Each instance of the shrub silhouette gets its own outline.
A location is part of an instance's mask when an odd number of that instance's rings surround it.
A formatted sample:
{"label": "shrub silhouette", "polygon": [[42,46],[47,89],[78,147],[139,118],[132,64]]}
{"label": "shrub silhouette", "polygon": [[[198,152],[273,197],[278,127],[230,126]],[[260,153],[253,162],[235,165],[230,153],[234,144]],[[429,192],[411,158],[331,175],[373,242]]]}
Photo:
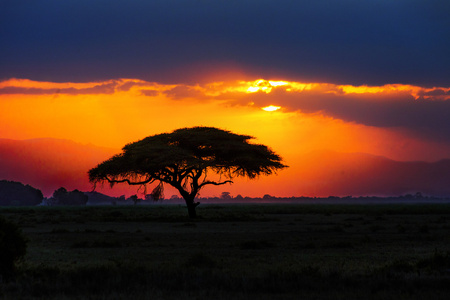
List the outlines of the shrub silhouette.
{"label": "shrub silhouette", "polygon": [[6,220],[2,217],[0,217],[0,275],[3,279],[7,281],[13,278],[15,274],[15,263],[23,257],[26,253],[26,239],[23,235],[21,230],[17,225]]}

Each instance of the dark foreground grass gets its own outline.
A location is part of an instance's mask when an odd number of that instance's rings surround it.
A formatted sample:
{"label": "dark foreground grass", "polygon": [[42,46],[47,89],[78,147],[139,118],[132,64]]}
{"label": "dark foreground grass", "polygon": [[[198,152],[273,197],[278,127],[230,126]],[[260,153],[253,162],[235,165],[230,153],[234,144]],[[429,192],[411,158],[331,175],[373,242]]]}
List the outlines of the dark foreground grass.
{"label": "dark foreground grass", "polygon": [[199,207],[200,218],[194,221],[187,219],[185,207],[179,206],[93,207],[65,207],[1,208],[0,213],[21,226],[29,241],[27,257],[18,266],[19,274],[15,281],[0,283],[0,298],[11,299],[226,299],[385,299],[449,299],[450,292],[450,205],[430,205],[204,205]]}

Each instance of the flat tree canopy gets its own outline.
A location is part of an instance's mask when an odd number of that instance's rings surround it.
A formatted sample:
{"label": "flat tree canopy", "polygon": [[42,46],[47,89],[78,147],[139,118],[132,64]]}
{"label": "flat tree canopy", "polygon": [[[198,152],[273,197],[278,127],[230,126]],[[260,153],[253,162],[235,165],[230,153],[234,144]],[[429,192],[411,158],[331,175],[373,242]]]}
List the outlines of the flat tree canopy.
{"label": "flat tree canopy", "polygon": [[[112,186],[117,183],[127,183],[131,185],[143,185],[160,182],[153,193],[157,199],[162,193],[163,182],[169,184],[177,189],[186,202],[190,218],[196,216],[195,208],[199,203],[194,202],[195,197],[202,188],[207,185],[221,185],[232,182],[233,178],[241,176],[247,177],[252,179],[260,175],[269,175],[280,169],[287,167],[283,164],[280,156],[264,145],[248,143],[252,136],[235,134],[231,132],[212,127],[195,127],[178,129],[170,133],[157,134],[127,145],[122,148],[123,152],[103,162],[88,172],[90,182],[96,184],[100,182],[109,182]],[[217,174],[224,179],[212,180],[207,178],[207,174],[211,172]]]}

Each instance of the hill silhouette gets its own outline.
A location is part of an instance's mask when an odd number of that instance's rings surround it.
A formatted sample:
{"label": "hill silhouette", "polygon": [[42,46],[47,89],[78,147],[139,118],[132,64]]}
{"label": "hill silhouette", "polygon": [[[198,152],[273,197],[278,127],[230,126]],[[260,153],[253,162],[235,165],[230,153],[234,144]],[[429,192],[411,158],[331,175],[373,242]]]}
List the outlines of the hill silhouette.
{"label": "hill silhouette", "polygon": [[[269,184],[279,184],[285,187],[294,187],[296,193],[291,196],[310,196],[326,197],[331,195],[336,196],[365,196],[369,195],[382,196],[396,196],[412,193],[420,192],[425,195],[450,196],[450,163],[448,159],[430,163],[421,161],[409,162],[395,161],[384,157],[361,153],[342,153],[331,151],[316,151],[301,156],[295,163],[298,167],[286,170],[292,175],[287,178],[276,177],[271,178]],[[62,186],[69,190],[92,191],[92,185],[88,182],[87,171],[102,161],[121,151],[120,150],[80,144],[69,140],[49,139],[20,140],[0,139],[0,179],[18,181],[40,189],[47,198],[56,190]],[[123,194],[136,194],[136,187],[118,186],[111,190],[108,185],[103,188],[98,187],[97,191],[114,196],[119,196]],[[239,191],[233,193],[246,195],[244,186],[236,182],[230,189],[239,187]],[[259,183],[255,181],[252,185],[268,183],[260,179]]]}
{"label": "hill silhouette", "polygon": [[46,139],[16,140],[0,139],[0,179],[4,179],[18,181],[39,188],[45,196],[49,196],[57,189],[63,186],[68,189],[91,190],[93,186],[88,182],[87,171],[101,161],[108,158],[118,152],[118,150],[90,145],[84,145],[67,140],[44,138]]}
{"label": "hill silhouette", "polygon": [[339,196],[352,195],[371,195],[386,196],[420,192],[431,195],[444,196],[450,195],[450,159],[434,162],[412,161],[407,162],[391,160],[385,157],[372,155],[364,153],[341,153],[333,151],[315,151],[301,157],[300,165],[306,166],[298,171],[299,180],[298,184],[300,189],[309,190],[313,187],[317,191],[316,196],[335,195]]}

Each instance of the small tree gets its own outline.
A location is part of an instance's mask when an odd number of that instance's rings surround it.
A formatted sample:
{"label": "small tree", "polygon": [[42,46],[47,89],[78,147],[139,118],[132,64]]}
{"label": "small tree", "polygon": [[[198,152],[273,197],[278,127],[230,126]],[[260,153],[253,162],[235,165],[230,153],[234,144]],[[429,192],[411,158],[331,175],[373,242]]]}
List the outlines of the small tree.
{"label": "small tree", "polygon": [[[152,193],[155,197],[162,193],[162,184],[166,183],[176,188],[184,199],[187,205],[188,213],[191,218],[196,217],[196,207],[200,204],[194,201],[196,196],[201,189],[208,185],[222,185],[228,183],[232,183],[232,179],[239,176],[244,176],[252,179],[260,175],[269,175],[285,167],[280,156],[264,145],[252,144],[247,142],[254,137],[246,135],[240,135],[212,127],[195,127],[175,130],[171,133],[157,134],[127,145],[123,147],[123,152],[103,162],[88,172],[90,181],[95,185],[100,182],[109,182],[111,187],[118,183],[127,183],[131,185],[144,185],[156,182],[160,183]],[[212,180],[207,176],[209,171],[219,175],[219,180]]]}
{"label": "small tree", "polygon": [[220,199],[225,200],[231,200],[232,198],[231,194],[229,193],[231,192],[222,192],[220,198]]}
{"label": "small tree", "polygon": [[132,204],[137,205],[140,201],[140,200],[137,195],[133,195],[128,198],[134,203]]}

